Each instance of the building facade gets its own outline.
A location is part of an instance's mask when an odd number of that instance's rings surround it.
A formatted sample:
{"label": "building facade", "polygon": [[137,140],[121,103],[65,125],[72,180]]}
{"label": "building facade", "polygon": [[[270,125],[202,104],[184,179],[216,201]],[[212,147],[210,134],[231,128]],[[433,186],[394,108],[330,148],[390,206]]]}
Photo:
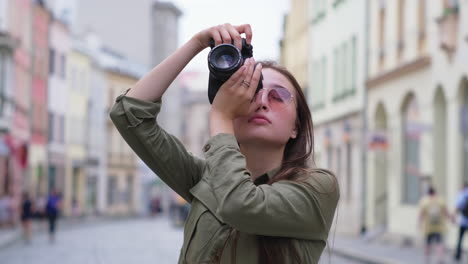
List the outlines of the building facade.
{"label": "building facade", "polygon": [[13,171],[16,165],[18,156],[14,155],[11,139],[13,116],[14,106],[15,108],[14,85],[15,78],[14,71],[14,50],[18,44],[12,33],[12,26],[13,20],[11,17],[13,11],[14,5],[13,1],[9,0],[0,0],[0,88],[0,197],[7,195],[13,195],[17,189],[20,179],[18,174]]}
{"label": "building facade", "polygon": [[[468,179],[467,152],[467,119],[468,69],[465,62],[468,57],[467,27],[468,5],[465,1],[400,1],[389,1],[371,2],[370,15],[370,32],[369,77],[367,81],[369,100],[368,117],[372,138],[371,143],[381,142],[370,150],[368,166],[367,206],[368,208],[367,221],[371,227],[385,226],[388,233],[401,235],[417,240],[418,236],[417,221],[409,221],[402,226],[401,219],[418,219],[418,202],[430,184],[435,186],[436,190],[447,202],[450,209],[454,209],[457,193]],[[452,246],[456,240],[457,230],[449,228],[448,244]]]}
{"label": "building facade", "polygon": [[[107,118],[106,136],[107,140],[107,182],[106,213],[110,215],[125,215],[137,213],[141,202],[139,195],[141,191],[140,176],[138,172],[138,158],[122,137],[109,118]],[[114,104],[117,97],[125,92],[128,88],[132,87],[143,74],[147,71],[146,67],[140,65],[129,60],[122,55],[107,48],[102,48],[103,55],[102,60],[107,86],[108,86],[106,100],[106,113],[108,113]]]}
{"label": "building facade", "polygon": [[47,153],[48,115],[47,94],[49,71],[49,27],[51,15],[44,3],[39,1],[34,5],[32,15],[33,36],[32,61],[32,85],[30,122],[31,130],[31,142],[29,154],[29,161],[31,184],[31,196],[37,197],[46,195],[49,189],[47,173],[48,162]]}
{"label": "building facade", "polygon": [[310,19],[309,10],[309,4],[307,0],[293,0],[291,3],[291,8],[289,13],[285,16],[284,25],[284,36],[281,42],[281,54],[280,63],[286,67],[296,78],[304,91],[308,91],[309,82],[308,73],[308,63],[309,65],[308,57],[310,47],[309,44],[309,23]]}
{"label": "building facade", "polygon": [[101,213],[105,212],[107,187],[107,163],[106,128],[108,115],[106,111],[107,104],[108,86],[106,82],[105,72],[99,59],[101,45],[97,36],[89,35],[86,38],[86,45],[91,53],[92,58],[90,76],[90,87],[88,105],[87,132],[86,136],[87,166],[87,211],[90,213]]}
{"label": "building facade", "polygon": [[66,115],[68,107],[68,98],[67,67],[67,61],[71,46],[71,39],[69,30],[67,24],[59,20],[55,16],[50,25],[49,54],[49,82],[48,89],[49,89],[47,101],[49,114],[48,119],[48,155],[49,163],[48,168],[49,186],[49,190],[55,189],[65,195],[66,160],[66,138],[65,134],[66,122]]}
{"label": "building facade", "polygon": [[29,176],[28,159],[28,154],[31,137],[30,117],[31,105],[32,69],[32,20],[33,5],[32,1],[26,0],[20,0],[18,1],[10,1],[10,22],[9,24],[12,36],[18,43],[14,51],[13,58],[13,70],[14,78],[13,94],[14,109],[12,114],[11,133],[6,137],[12,151],[11,156],[12,160],[10,169],[12,174],[10,185],[10,194],[13,198],[13,207],[18,208],[23,190],[32,192],[32,182]]}
{"label": "building facade", "polygon": [[87,139],[87,128],[89,100],[91,68],[92,60],[85,44],[76,38],[71,41],[71,48],[68,55],[67,66],[67,76],[68,96],[66,100],[68,105],[65,118],[66,122],[65,130],[66,152],[65,180],[64,207],[66,213],[70,213],[79,216],[85,212],[87,204],[87,191],[88,181],[86,173],[87,153],[86,145]]}
{"label": "building facade", "polygon": [[309,2],[310,14],[310,21],[309,72],[309,91],[306,92],[314,123],[315,159],[318,166],[329,169],[335,173],[340,186],[341,196],[337,217],[338,223],[346,221],[346,225],[337,224],[337,231],[341,233],[358,234],[364,227],[363,182],[363,164],[362,166],[364,123],[363,112],[364,106],[365,60],[357,60],[365,56],[365,46],[366,42],[365,29],[366,2],[362,0],[339,0],[333,1],[313,0]]}

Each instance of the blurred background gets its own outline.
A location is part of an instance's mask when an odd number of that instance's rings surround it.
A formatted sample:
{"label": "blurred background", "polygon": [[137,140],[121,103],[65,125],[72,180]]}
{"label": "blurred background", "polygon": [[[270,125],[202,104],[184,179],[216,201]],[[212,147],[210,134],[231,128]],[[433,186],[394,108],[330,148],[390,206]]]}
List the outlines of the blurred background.
{"label": "blurred background", "polygon": [[[120,136],[107,115],[117,96],[123,93],[148,71],[202,29],[222,23],[252,24],[255,60],[273,59],[285,66],[296,76],[306,95],[314,119],[315,159],[317,165],[335,172],[340,183],[341,199],[329,239],[329,246],[322,258],[324,263],[422,263],[424,239],[419,223],[420,202],[431,185],[445,202],[450,213],[454,214],[458,192],[468,180],[468,0],[236,0],[170,0],[0,0],[0,263],[176,263],[182,242],[184,221],[191,207],[173,192],[137,158]],[[170,132],[178,137],[194,155],[199,155],[208,137],[208,114],[210,107],[207,98],[208,72],[205,49],[186,67],[164,96],[165,101],[159,121]],[[51,197],[60,201],[56,239],[47,238],[46,213]],[[448,224],[446,241],[448,259],[457,243],[458,225]],[[31,236],[24,236],[24,211],[30,212]]]}

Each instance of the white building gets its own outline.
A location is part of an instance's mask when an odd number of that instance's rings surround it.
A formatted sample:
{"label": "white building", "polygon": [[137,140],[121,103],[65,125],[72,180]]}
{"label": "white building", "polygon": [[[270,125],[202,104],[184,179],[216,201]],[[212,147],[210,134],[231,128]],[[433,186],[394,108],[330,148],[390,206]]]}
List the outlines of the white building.
{"label": "white building", "polygon": [[66,70],[67,60],[67,56],[70,51],[71,43],[69,32],[66,24],[56,19],[53,19],[50,26],[50,37],[49,72],[48,93],[49,125],[48,129],[49,151],[49,166],[48,170],[50,186],[60,191],[65,191],[65,143],[65,119],[68,106],[66,98],[68,98],[68,87],[66,79],[67,69]]}
{"label": "white building", "polygon": [[[384,146],[375,148],[369,154],[367,196],[367,221],[372,229],[383,225],[389,233],[418,240],[419,232],[417,225],[419,200],[426,190],[428,183],[434,185],[439,194],[447,200],[450,211],[453,211],[457,193],[464,182],[468,181],[468,120],[467,116],[468,96],[468,3],[464,1],[370,1],[369,69],[368,92],[369,99],[368,112],[369,127],[374,138],[380,137],[380,141]],[[449,236],[446,241],[452,246],[456,241],[455,235],[458,231],[454,228],[449,228]]]}
{"label": "white building", "polygon": [[102,66],[99,60],[101,44],[96,36],[89,35],[86,39],[86,45],[92,57],[90,81],[90,86],[88,106],[87,133],[87,175],[88,183],[87,194],[88,208],[92,208],[92,211],[96,211],[100,213],[105,212],[107,192],[107,159],[106,142],[107,128],[106,124],[108,117],[106,110],[106,102],[108,91],[108,87]]}
{"label": "white building", "polygon": [[316,162],[318,166],[329,169],[336,174],[340,187],[341,195],[340,204],[337,211],[338,220],[337,231],[342,233],[357,234],[364,225],[362,162],[364,93],[365,81],[365,51],[366,39],[365,34],[366,0],[337,0],[333,1],[317,0],[309,0],[310,17],[309,78],[310,89],[306,92],[314,123],[314,127]]}

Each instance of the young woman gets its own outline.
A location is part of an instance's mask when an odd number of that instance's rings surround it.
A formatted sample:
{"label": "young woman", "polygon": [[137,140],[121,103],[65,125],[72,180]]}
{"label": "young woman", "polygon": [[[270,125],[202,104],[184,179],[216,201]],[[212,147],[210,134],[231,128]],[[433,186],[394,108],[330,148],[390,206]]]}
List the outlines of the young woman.
{"label": "young woman", "polygon": [[[241,34],[245,34],[247,43],[251,44],[252,32],[249,25],[235,26],[224,24],[201,31],[157,66],[124,95],[119,96],[110,114],[111,118],[123,137],[146,164],[175,191],[191,204],[191,210],[185,225],[183,245],[178,263],[317,263],[325,246],[339,197],[338,184],[333,174],[325,170],[307,167],[313,152],[313,132],[311,116],[304,96],[298,83],[288,71],[271,63],[260,63],[255,67],[255,61],[250,59],[221,86],[213,102],[210,113],[210,138],[204,147],[204,159],[197,158],[188,153],[180,141],[163,130],[156,122],[156,116],[160,111],[162,95],[180,72],[195,55],[209,46],[210,39],[214,39],[216,45],[223,43],[233,43],[241,50]],[[263,74],[263,89],[255,93],[261,74]]]}

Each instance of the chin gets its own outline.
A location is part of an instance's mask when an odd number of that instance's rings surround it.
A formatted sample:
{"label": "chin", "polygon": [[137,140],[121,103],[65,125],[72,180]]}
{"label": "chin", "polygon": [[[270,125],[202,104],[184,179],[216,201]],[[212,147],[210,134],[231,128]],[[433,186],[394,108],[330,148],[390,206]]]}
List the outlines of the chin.
{"label": "chin", "polygon": [[272,145],[284,145],[288,142],[282,138],[279,138],[277,134],[273,133],[271,132],[273,131],[268,131],[257,129],[249,129],[248,131],[244,131],[241,133],[236,133],[236,137],[239,143],[242,144],[263,144],[261,143]]}

